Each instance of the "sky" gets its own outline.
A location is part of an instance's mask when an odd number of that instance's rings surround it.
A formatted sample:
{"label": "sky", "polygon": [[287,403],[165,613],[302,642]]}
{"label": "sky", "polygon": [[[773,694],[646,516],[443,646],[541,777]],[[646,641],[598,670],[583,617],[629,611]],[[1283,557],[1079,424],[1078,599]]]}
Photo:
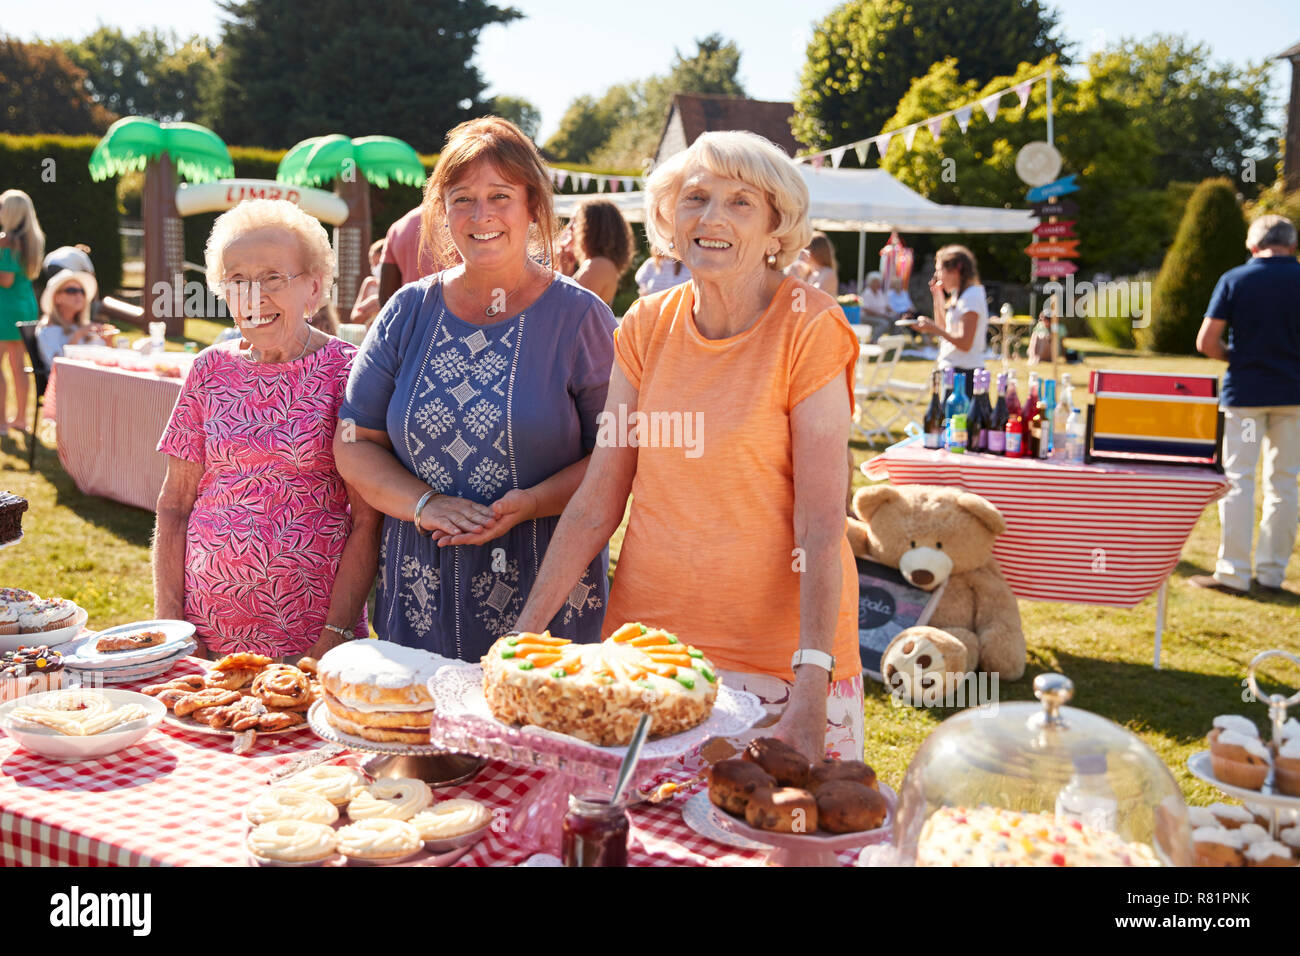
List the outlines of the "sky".
{"label": "sky", "polygon": [[[693,52],[695,39],[717,32],[736,42],[741,51],[740,79],[755,99],[788,100],[794,97],[812,24],[838,5],[838,0],[660,0],[632,3],[616,0],[496,0],[521,10],[527,19],[483,30],[476,61],[493,94],[523,96],[542,110],[541,140],[553,132],[570,100],[581,94],[600,94],[607,86],[667,71],[675,50]],[[1144,37],[1157,32],[1181,33],[1210,46],[1214,61],[1259,62],[1300,41],[1300,4],[1292,0],[1233,0],[1229,17],[1223,3],[1210,0],[1058,0],[1053,6],[1059,11],[1063,36],[1077,44],[1077,57],[1124,37]],[[214,0],[136,0],[129,4],[106,5],[100,0],[47,0],[41,3],[8,3],[0,30],[23,39],[80,37],[104,22],[129,32],[154,27],[218,38],[222,14]],[[1289,66],[1279,62],[1273,67],[1273,98],[1283,104],[1290,84]],[[972,37],[988,27],[972,24]]]}

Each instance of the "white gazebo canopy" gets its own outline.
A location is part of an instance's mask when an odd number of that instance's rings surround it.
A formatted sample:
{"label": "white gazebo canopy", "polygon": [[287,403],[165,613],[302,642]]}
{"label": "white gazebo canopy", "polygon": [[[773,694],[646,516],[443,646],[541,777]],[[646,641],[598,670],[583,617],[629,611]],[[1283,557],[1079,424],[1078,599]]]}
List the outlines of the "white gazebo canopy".
{"label": "white gazebo canopy", "polygon": [[[810,195],[810,221],[815,228],[827,231],[851,231],[860,233],[859,286],[863,283],[865,232],[938,233],[1029,233],[1037,223],[1030,210],[944,205],[931,201],[898,181],[884,169],[819,169],[800,163],[798,168],[808,186]],[[642,222],[644,218],[644,194],[639,192],[601,194],[599,198],[614,202],[630,222]],[[555,196],[557,215],[568,218],[579,201],[593,197],[589,194]]]}

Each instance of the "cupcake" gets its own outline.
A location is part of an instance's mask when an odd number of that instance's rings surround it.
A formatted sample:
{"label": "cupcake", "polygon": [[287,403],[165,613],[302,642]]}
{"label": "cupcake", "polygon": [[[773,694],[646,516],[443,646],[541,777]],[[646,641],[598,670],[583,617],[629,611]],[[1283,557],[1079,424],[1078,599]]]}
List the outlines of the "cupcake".
{"label": "cupcake", "polygon": [[1296,861],[1292,856],[1288,846],[1274,840],[1264,840],[1249,845],[1243,852],[1246,867],[1290,867],[1296,865]]}
{"label": "cupcake", "polygon": [[1220,827],[1203,827],[1195,829],[1192,834],[1196,866],[1205,867],[1243,867],[1245,863],[1242,851],[1244,845],[1236,831]]}
{"label": "cupcake", "polygon": [[1208,808],[1222,827],[1234,830],[1247,823],[1254,822],[1253,814],[1243,807],[1220,802],[1211,804]]}
{"label": "cupcake", "polygon": [[1221,825],[1209,808],[1205,807],[1188,807],[1188,818],[1190,827],[1194,830],[1203,827],[1217,827]]}
{"label": "cupcake", "polygon": [[1259,738],[1259,731],[1254,722],[1244,716],[1229,714],[1216,716],[1213,721],[1213,729],[1230,730],[1250,737]]}
{"label": "cupcake", "polygon": [[77,608],[73,602],[60,598],[51,598],[33,603],[20,610],[19,617],[19,632],[23,634],[56,630],[73,625],[75,621]]}
{"label": "cupcake", "polygon": [[1216,728],[1211,734],[1211,758],[1213,771],[1217,780],[1229,785],[1258,791],[1267,779],[1271,764],[1271,759],[1268,749],[1256,736],[1252,737],[1238,731]]}
{"label": "cupcake", "polygon": [[1256,823],[1247,823],[1238,828],[1234,831],[1241,840],[1244,847],[1260,841],[1270,839],[1269,831],[1263,826]]}
{"label": "cupcake", "polygon": [[1300,862],[1300,827],[1292,827],[1280,831],[1278,837],[1278,841],[1288,847],[1292,854],[1293,858]]}
{"label": "cupcake", "polygon": [[0,635],[10,635],[19,633],[19,612],[16,605],[0,602]]}
{"label": "cupcake", "polygon": [[1279,830],[1300,824],[1300,811],[1261,804],[1246,802],[1244,807],[1253,814],[1254,822],[1267,829],[1271,829],[1275,813]]}
{"label": "cupcake", "polygon": [[1292,737],[1284,742],[1278,749],[1275,766],[1274,781],[1274,789],[1290,796],[1300,796],[1300,737]]}

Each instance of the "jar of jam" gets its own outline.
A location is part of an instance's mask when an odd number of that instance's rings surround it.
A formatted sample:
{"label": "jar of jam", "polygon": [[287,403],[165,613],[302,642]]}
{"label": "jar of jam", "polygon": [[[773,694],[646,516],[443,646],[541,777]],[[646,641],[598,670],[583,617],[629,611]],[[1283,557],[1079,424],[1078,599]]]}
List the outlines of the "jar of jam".
{"label": "jar of jam", "polygon": [[569,795],[569,811],[563,820],[563,862],[566,867],[627,867],[627,849],[629,829],[625,803],[611,804],[607,797]]}

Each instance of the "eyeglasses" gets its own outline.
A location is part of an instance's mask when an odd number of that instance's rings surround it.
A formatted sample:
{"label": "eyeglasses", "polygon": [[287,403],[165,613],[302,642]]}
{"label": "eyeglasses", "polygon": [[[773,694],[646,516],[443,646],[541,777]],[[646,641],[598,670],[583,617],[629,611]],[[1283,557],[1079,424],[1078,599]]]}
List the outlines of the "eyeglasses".
{"label": "eyeglasses", "polygon": [[292,280],[306,273],[301,272],[289,275],[271,272],[251,280],[241,278],[227,279],[219,283],[219,291],[226,297],[250,298],[263,292],[276,293],[285,290]]}
{"label": "eyeglasses", "polygon": [[64,294],[84,296],[86,294],[84,289],[80,287],[70,287],[64,286],[57,291]]}

